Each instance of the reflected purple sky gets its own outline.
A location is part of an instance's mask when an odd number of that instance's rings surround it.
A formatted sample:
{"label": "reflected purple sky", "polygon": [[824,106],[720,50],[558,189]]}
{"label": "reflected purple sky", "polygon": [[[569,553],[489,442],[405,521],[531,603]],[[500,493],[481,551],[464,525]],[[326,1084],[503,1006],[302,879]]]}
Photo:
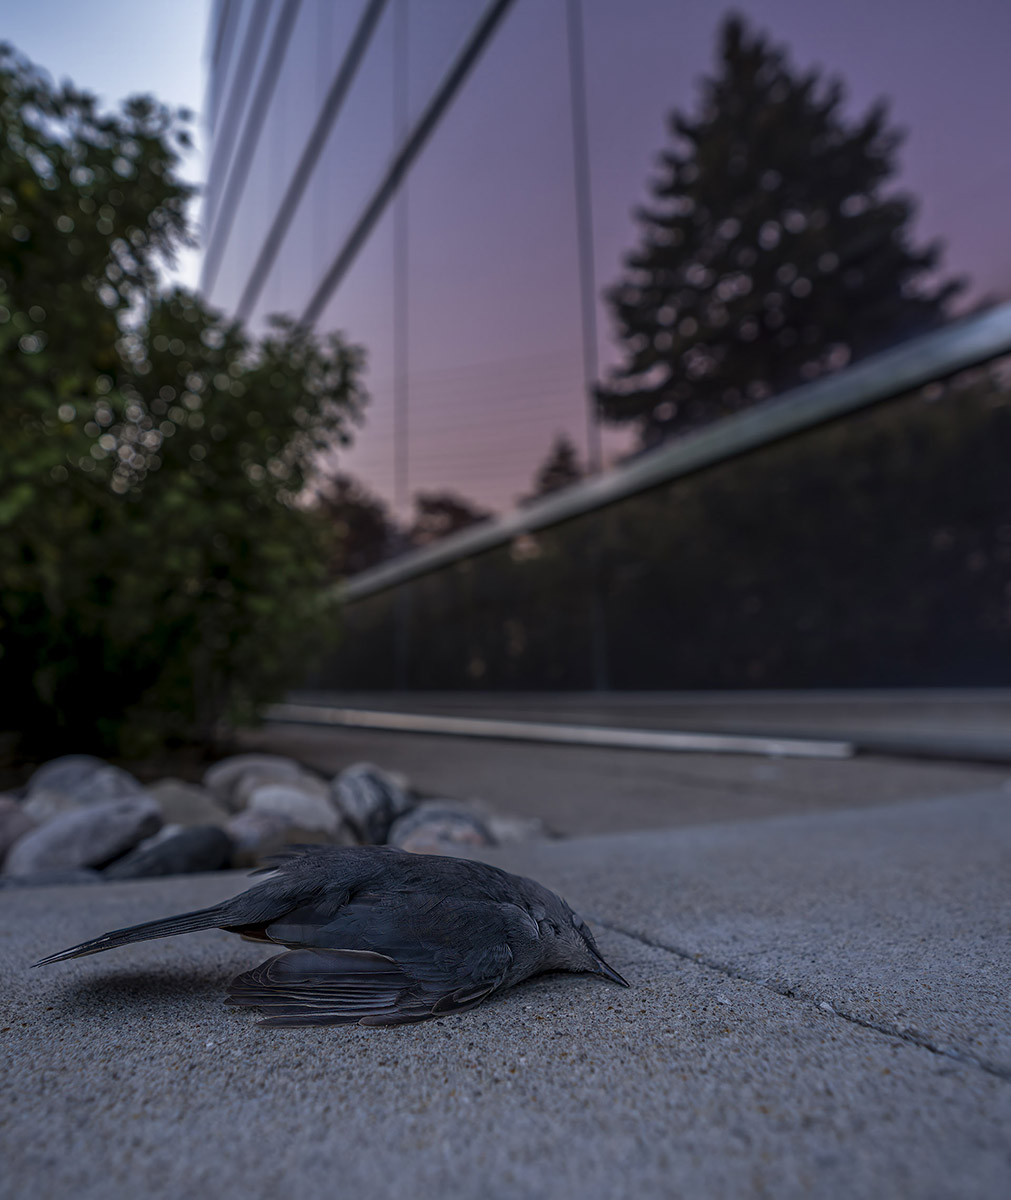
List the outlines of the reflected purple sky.
{"label": "reflected purple sky", "polygon": [[[493,506],[505,506],[523,493],[555,432],[564,429],[582,447],[584,427],[563,5],[519,1],[411,178],[411,488],[453,486]],[[804,2],[800,0],[754,0],[737,7],[789,48],[796,66],[825,68],[846,80],[849,112],[861,113],[882,94],[890,97],[892,120],[906,131],[900,185],[920,198],[917,238],[942,237],[947,247],[945,268],[972,278],[963,303],[1011,295],[1011,252],[1006,235],[1011,163],[1003,130],[1011,94],[1002,49],[1011,43],[1011,4]],[[667,144],[666,116],[672,108],[694,108],[699,77],[710,69],[719,7],[665,0],[585,0],[585,19],[597,290],[618,279],[623,256],[638,240],[631,210],[645,199],[656,153]],[[330,307],[329,320],[363,340],[372,353],[374,403],[369,425],[349,459],[352,469],[390,495],[393,445],[390,352],[390,229],[385,222]],[[609,313],[599,305],[602,366],[616,358]],[[605,441],[611,457],[628,449],[628,437],[611,435]]]}
{"label": "reflected purple sky", "polygon": [[[567,429],[581,446],[584,435],[563,0],[519,0],[410,179],[411,261],[412,489],[450,486],[499,508],[524,492],[555,431]],[[797,66],[822,66],[845,80],[853,113],[886,94],[894,122],[907,130],[901,184],[920,198],[917,236],[944,238],[947,268],[973,280],[965,302],[1011,296],[1011,246],[1007,237],[1011,166],[1006,134],[1011,87],[1006,61],[1011,39],[1011,4],[1003,0],[749,0],[734,6],[788,47]],[[712,63],[714,30],[724,8],[697,0],[584,0],[596,267],[600,288],[615,281],[637,236],[630,211],[643,200],[656,153],[666,144],[666,113],[695,105],[698,79]],[[146,87],[169,101],[200,106],[207,7],[205,0],[101,0],[84,6],[68,0],[39,0],[6,10],[3,34],[41,64],[113,99]],[[320,242],[334,242],[358,205],[346,180],[367,192],[393,141],[389,71],[365,68],[344,129],[335,130],[335,158],[271,282],[270,308],[297,307],[326,263]],[[370,348],[373,401],[368,426],[346,463],[382,494],[392,494],[390,227],[383,221],[329,310],[327,319]],[[446,44],[459,39],[483,5],[482,0],[412,0],[414,106],[447,64]],[[288,161],[328,77],[324,53],[299,75],[305,103],[287,102],[267,138]],[[213,299],[233,304],[252,255],[241,235]],[[306,6],[334,5],[332,29],[347,29],[353,0],[304,0]],[[613,362],[609,315],[600,307],[601,357]],[[626,442],[610,437],[612,454]]]}

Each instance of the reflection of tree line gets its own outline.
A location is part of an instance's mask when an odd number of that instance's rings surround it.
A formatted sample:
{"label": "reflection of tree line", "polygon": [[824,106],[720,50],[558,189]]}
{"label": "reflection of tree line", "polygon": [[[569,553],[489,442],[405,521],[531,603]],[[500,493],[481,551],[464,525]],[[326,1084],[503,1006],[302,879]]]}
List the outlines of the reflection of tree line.
{"label": "reflection of tree line", "polygon": [[[599,547],[611,684],[623,688],[1005,684],[1011,637],[1011,481],[1005,451],[1011,440],[1011,386],[995,372],[980,371],[947,387],[939,398],[929,389],[797,437],[443,570],[410,584],[408,680],[421,687],[584,688],[590,686],[590,545]],[[343,686],[383,686],[396,604],[390,593],[348,607],[344,647],[330,670]]]}
{"label": "reflection of tree line", "polygon": [[332,531],[329,567],[332,575],[337,578],[353,575],[407,549],[420,548],[459,530],[487,519],[491,514],[451,491],[416,493],[412,518],[405,526],[397,522],[386,504],[350,475],[339,473],[318,489],[314,502],[316,508],[329,524]]}
{"label": "reflection of tree line", "polygon": [[[330,569],[334,577],[346,577],[362,571],[395,554],[429,545],[449,535],[491,518],[492,514],[454,491],[419,492],[414,496],[412,518],[406,523],[398,522],[382,499],[368,491],[362,483],[346,473],[338,473],[318,487],[313,503],[327,522],[333,534]],[[582,477],[583,473],[574,447],[566,435],[558,435],[544,462],[536,472],[531,493],[520,501],[529,502],[566,486]]]}
{"label": "reflection of tree line", "polygon": [[[597,410],[605,422],[634,427],[645,450],[683,431],[744,408],[941,323],[965,282],[939,278],[941,244],[917,245],[912,233],[915,202],[895,189],[901,134],[889,124],[884,102],[855,119],[845,115],[843,83],[816,70],[794,69],[785,50],[732,16],[719,30],[715,71],[702,81],[695,114],[673,112],[668,120],[673,143],[660,155],[648,205],[637,210],[641,244],[626,257],[626,275],[607,293],[624,359],[596,389]],[[489,515],[454,492],[419,496],[413,521],[400,530],[358,486],[338,479],[329,492],[334,518],[351,539],[334,568],[351,573],[407,547],[427,544]],[[528,501],[583,477],[573,444],[562,437],[551,447]]]}

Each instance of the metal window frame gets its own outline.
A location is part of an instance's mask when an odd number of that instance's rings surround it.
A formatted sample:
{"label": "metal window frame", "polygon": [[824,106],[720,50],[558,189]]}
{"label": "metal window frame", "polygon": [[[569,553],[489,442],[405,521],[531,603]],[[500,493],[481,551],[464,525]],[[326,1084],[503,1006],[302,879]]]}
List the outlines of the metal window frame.
{"label": "metal window frame", "polygon": [[301,9],[301,0],[284,0],[271,32],[270,40],[254,93],[245,111],[245,119],[240,137],[232,156],[227,177],[222,180],[220,195],[208,235],[202,275],[202,291],[207,294],[212,290],[221,267],[233,227],[240,197],[244,191],[267,113],[277,85],[290,40]]}
{"label": "metal window frame", "polygon": [[490,0],[462,49],[408,135],[395,154],[378,186],[360,214],[347,238],[312,295],[301,316],[301,324],[313,326],[354,261],[372,230],[392,199],[409,169],[442,119],[451,103],[469,76],[493,34],[516,0]]}
{"label": "metal window frame", "polygon": [[1011,301],[896,346],[830,376],[790,390],[779,397],[684,436],[607,473],[584,480],[542,500],[449,536],[437,543],[359,573],[339,585],[338,592],[345,603],[361,600],[514,540],[518,536],[553,526],[771,443],[1011,353]]}
{"label": "metal window frame", "polygon": [[243,289],[236,312],[240,320],[247,320],[254,309],[328,138],[354,80],[388,0],[366,0],[353,35],[332,82],[308,139]]}
{"label": "metal window frame", "polygon": [[217,68],[221,63],[221,58],[224,47],[226,28],[232,15],[232,5],[235,0],[218,0],[212,11],[209,23],[210,60],[212,67]]}
{"label": "metal window frame", "polygon": [[271,5],[270,0],[250,0],[252,9],[233,69],[227,62],[220,68],[222,88],[227,87],[214,114],[212,127],[213,149],[206,184],[207,201],[203,220],[212,225],[217,218],[216,206],[220,197],[220,188],[231,164],[237,135],[263,41],[268,29]]}

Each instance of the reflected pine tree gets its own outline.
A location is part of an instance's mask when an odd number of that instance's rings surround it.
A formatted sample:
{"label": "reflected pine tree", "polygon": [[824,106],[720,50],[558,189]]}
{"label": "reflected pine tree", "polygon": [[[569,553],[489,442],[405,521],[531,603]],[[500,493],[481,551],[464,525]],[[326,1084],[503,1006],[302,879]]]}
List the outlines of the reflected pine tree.
{"label": "reflected pine tree", "polygon": [[578,453],[571,439],[566,434],[562,433],[557,435],[546,458],[535,474],[533,491],[522,499],[521,503],[528,503],[567,487],[583,478],[585,473],[579,460]]}
{"label": "reflected pine tree", "polygon": [[348,577],[377,564],[390,554],[397,542],[399,532],[387,506],[381,499],[368,491],[361,482],[345,473],[337,473],[318,489],[313,506],[324,519],[332,537],[329,566],[333,577]]}
{"label": "reflected pine tree", "polygon": [[451,491],[419,492],[414,497],[414,518],[408,533],[409,543],[415,547],[427,546],[453,533],[489,519],[493,514],[458,494]]}
{"label": "reflected pine tree", "polygon": [[651,185],[653,203],[636,214],[643,233],[639,247],[626,258],[627,276],[607,293],[626,355],[597,395],[606,420],[638,426],[644,446],[754,403],[940,323],[964,282],[939,279],[940,243],[916,245],[912,233],[914,199],[893,189],[901,134],[889,123],[886,103],[878,102],[859,119],[845,117],[843,84],[816,71],[794,70],[786,51],[733,15],[720,28],[716,74],[703,80],[701,104],[695,117],[675,112],[669,122],[675,145],[660,156],[660,176]]}

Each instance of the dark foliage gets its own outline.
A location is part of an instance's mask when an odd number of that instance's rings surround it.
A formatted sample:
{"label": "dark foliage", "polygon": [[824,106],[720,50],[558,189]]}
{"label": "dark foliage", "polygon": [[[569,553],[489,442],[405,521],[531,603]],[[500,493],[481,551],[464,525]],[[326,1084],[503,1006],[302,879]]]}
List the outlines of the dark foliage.
{"label": "dark foliage", "polygon": [[190,190],[175,174],[186,135],[176,114],[146,98],[130,100],[116,115],[101,114],[91,96],[52,83],[7,47],[0,50],[0,378],[4,435],[0,442],[0,727],[17,730],[48,754],[72,746],[116,752],[145,750],[169,738],[208,737],[221,718],[243,719],[295,678],[335,623],[323,590],[327,531],[298,501],[320,451],[345,438],[363,400],[359,386],[360,354],[336,336],[322,339],[282,321],[259,343],[185,292],[158,293],[159,265],[188,239],[185,212]]}
{"label": "dark foliage", "polygon": [[344,473],[337,473],[319,488],[314,504],[316,510],[329,527],[333,535],[329,571],[335,579],[350,576],[377,564],[392,552],[400,535],[386,505],[377,497],[369,493],[359,481]]}
{"label": "dark foliage", "polygon": [[414,519],[407,535],[410,544],[417,547],[426,546],[489,518],[492,514],[455,493],[448,492],[423,492],[416,494]]}
{"label": "dark foliage", "polygon": [[535,474],[533,493],[524,498],[525,503],[532,501],[567,487],[583,478],[584,474],[575,446],[566,434],[558,434],[555,439],[548,455]]}

